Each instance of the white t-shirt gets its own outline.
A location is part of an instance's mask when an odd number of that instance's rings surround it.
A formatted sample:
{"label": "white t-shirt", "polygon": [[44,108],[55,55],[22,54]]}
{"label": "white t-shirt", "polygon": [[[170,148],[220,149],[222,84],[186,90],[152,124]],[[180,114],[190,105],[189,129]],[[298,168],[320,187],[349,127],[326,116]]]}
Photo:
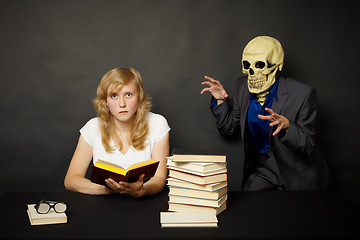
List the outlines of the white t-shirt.
{"label": "white t-shirt", "polygon": [[131,165],[135,163],[151,159],[151,155],[153,148],[154,144],[160,140],[169,132],[170,128],[165,118],[161,115],[150,112],[149,111],[148,116],[149,128],[149,133],[147,137],[146,142],[148,143],[144,149],[139,151],[135,149],[131,146],[128,151],[124,154],[119,151],[115,146],[114,142],[111,139],[110,144],[115,150],[108,154],[102,144],[101,135],[99,125],[99,118],[94,118],[90,119],[80,130],[81,135],[86,141],[89,145],[93,147],[93,161],[94,165],[98,159],[109,161],[119,165],[126,169]]}

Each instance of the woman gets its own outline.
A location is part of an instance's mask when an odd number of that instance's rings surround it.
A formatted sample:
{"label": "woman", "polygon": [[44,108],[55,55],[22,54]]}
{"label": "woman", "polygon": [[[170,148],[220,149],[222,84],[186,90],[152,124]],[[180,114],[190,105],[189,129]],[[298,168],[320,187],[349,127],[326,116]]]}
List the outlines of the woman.
{"label": "woman", "polygon": [[[97,118],[90,119],[80,131],[80,135],[78,143],[67,172],[64,183],[68,190],[94,195],[107,194],[115,192],[128,195],[135,197],[140,197],[159,193],[165,186],[167,174],[166,158],[169,154],[169,127],[165,118],[160,115],[150,112],[151,104],[149,99],[145,94],[140,74],[133,68],[117,68],[111,70],[105,74],[101,80],[97,89],[97,98],[93,101],[97,114]],[[151,159],[160,160],[156,173],[150,180],[145,183],[143,181],[143,175],[139,177],[138,181],[133,183],[117,182],[112,179],[106,179],[107,186],[96,184],[85,178],[86,172],[92,158],[94,164],[99,159],[110,161],[120,165],[126,168],[131,164]]]}

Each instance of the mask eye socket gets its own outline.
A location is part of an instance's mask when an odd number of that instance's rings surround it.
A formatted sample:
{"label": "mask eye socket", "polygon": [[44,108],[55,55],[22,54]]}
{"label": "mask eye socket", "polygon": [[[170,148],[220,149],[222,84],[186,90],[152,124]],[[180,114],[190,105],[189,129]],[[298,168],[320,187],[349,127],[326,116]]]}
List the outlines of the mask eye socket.
{"label": "mask eye socket", "polygon": [[247,70],[248,69],[249,69],[251,64],[247,61],[243,61],[243,68]]}
{"label": "mask eye socket", "polygon": [[268,69],[269,68],[271,68],[277,64],[272,64],[267,60]]}
{"label": "mask eye socket", "polygon": [[255,63],[255,68],[262,69],[265,67],[265,63],[261,61],[259,61]]}

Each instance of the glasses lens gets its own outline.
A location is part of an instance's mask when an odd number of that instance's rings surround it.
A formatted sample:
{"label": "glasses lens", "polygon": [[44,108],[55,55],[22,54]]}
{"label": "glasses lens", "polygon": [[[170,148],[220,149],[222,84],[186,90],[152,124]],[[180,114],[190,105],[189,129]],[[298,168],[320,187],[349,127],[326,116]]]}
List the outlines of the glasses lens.
{"label": "glasses lens", "polygon": [[54,207],[55,211],[59,213],[65,212],[67,208],[67,205],[64,203],[56,203]]}
{"label": "glasses lens", "polygon": [[38,209],[36,210],[40,213],[47,213],[49,211],[50,207],[48,204],[44,203],[40,203]]}

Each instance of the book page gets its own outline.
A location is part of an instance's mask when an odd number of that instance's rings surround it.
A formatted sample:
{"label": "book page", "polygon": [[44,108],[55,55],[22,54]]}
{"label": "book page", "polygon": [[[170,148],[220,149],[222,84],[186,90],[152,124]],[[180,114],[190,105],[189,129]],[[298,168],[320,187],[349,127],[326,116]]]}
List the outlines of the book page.
{"label": "book page", "polygon": [[120,166],[116,164],[102,160],[99,159],[95,164],[95,166],[106,170],[120,174],[125,176],[127,173],[129,171],[133,169],[141,168],[141,167],[149,165],[155,163],[159,162],[159,161],[152,159],[137,163],[131,165],[126,169],[124,169]]}
{"label": "book page", "polygon": [[126,169],[117,164],[113,163],[114,162],[109,162],[104,160],[98,159],[99,160],[95,163],[99,162],[103,164],[112,165],[110,166],[116,167],[121,169],[126,170]]}
{"label": "book page", "polygon": [[152,159],[148,160],[141,162],[130,165],[127,169],[127,171],[131,170],[132,169],[139,168],[143,166],[150,165],[150,164],[158,162],[158,160],[157,160]]}
{"label": "book page", "polygon": [[95,164],[96,167],[113,172],[120,174],[125,176],[127,172],[128,171],[115,164],[110,163],[102,160],[98,160]]}

